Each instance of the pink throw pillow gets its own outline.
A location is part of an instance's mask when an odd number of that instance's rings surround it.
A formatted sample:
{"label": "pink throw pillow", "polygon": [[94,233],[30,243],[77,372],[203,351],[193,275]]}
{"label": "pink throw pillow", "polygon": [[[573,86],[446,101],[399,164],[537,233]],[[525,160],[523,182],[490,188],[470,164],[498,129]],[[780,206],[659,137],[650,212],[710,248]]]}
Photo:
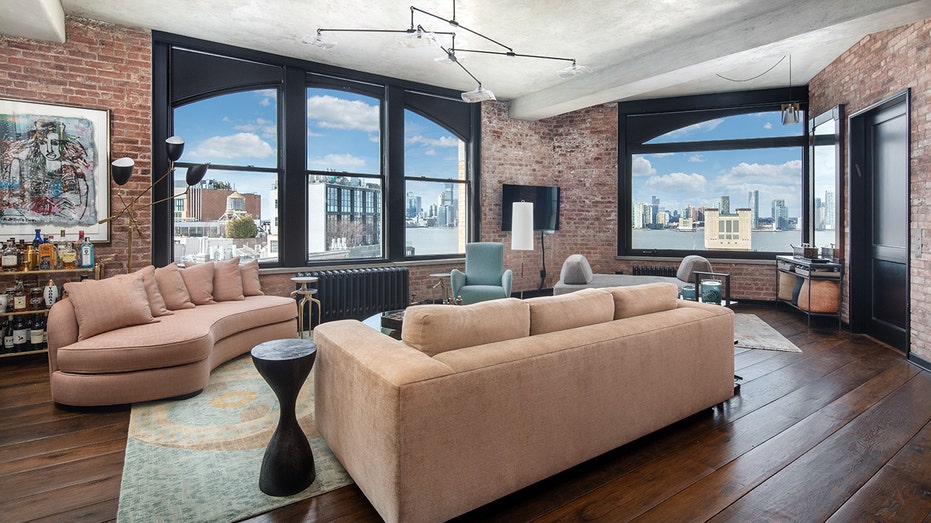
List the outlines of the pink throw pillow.
{"label": "pink throw pillow", "polygon": [[246,296],[255,296],[264,295],[261,286],[259,276],[259,268],[258,261],[254,259],[244,264],[240,265],[240,270],[242,282],[243,294]]}
{"label": "pink throw pillow", "polygon": [[78,340],[84,340],[101,333],[133,325],[155,322],[151,312],[142,272],[137,272],[126,275],[119,275],[102,280],[87,280],[80,282],[68,282],[64,286],[72,303],[78,325]]}
{"label": "pink throw pillow", "polygon": [[216,301],[235,301],[244,299],[243,283],[239,266],[240,258],[236,257],[229,260],[214,262],[213,287],[213,299]]}
{"label": "pink throw pillow", "polygon": [[214,262],[205,263],[187,266],[183,270],[179,270],[191,300],[196,305],[204,305],[217,303],[213,297]]}
{"label": "pink throw pillow", "polygon": [[155,277],[160,292],[169,310],[176,310],[190,308],[195,306],[191,299],[184,281],[180,273],[181,272],[176,263],[172,263],[167,266],[155,269]]}
{"label": "pink throw pillow", "polygon": [[151,312],[153,317],[157,317],[166,315],[173,314],[167,307],[166,303],[160,292],[155,276],[155,267],[150,265],[137,272],[142,273]]}

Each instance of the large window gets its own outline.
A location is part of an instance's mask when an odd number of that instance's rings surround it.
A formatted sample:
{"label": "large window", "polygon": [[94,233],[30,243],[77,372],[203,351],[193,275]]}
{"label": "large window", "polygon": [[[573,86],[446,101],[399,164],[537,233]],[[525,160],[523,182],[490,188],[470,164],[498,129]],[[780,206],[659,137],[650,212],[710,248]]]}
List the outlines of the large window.
{"label": "large window", "polygon": [[[465,243],[479,237],[477,199],[480,105],[461,102],[459,92],[155,32],[153,51],[153,133],[156,143],[173,134],[184,136],[187,144],[172,183],[155,186],[152,199],[173,202],[153,206],[153,261],[160,266],[174,260],[204,260],[230,257],[257,258],[265,266],[292,267],[319,264],[355,264],[463,255]],[[184,168],[194,163],[211,162],[206,179],[183,197],[171,198],[184,190]],[[164,172],[169,163],[162,148],[154,147],[152,172]]]}
{"label": "large window", "polygon": [[623,112],[624,108],[634,108],[633,103],[622,107],[622,151],[626,151],[625,184],[621,184],[621,226],[619,230],[619,254],[677,256],[698,252],[708,256],[747,257],[771,257],[772,253],[788,251],[805,240],[808,208],[806,204],[806,151],[805,128],[802,123],[783,125],[778,104],[755,104],[750,106],[678,111]]}
{"label": "large window", "polygon": [[464,253],[468,229],[469,178],[467,172],[465,142],[438,124],[410,110],[405,110],[405,224],[406,250],[408,256]]}
{"label": "large window", "polygon": [[177,107],[173,111],[174,134],[185,138],[184,163],[210,162],[211,166],[202,182],[186,192],[184,176],[175,175],[175,194],[185,194],[174,199],[173,228],[173,259],[180,262],[198,262],[239,257],[243,260],[258,259],[263,262],[277,262],[278,215],[277,208],[278,158],[277,89],[262,89],[214,96]]}

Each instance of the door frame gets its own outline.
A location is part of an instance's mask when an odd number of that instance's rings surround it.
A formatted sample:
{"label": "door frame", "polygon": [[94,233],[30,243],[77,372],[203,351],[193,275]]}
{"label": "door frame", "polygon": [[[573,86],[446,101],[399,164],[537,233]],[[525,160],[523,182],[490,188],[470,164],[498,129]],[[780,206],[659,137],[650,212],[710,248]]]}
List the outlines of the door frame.
{"label": "door frame", "polygon": [[906,201],[909,206],[906,242],[905,292],[906,296],[905,337],[905,356],[910,359],[911,337],[910,327],[911,319],[910,277],[911,261],[911,225],[912,221],[910,192],[911,184],[911,157],[912,147],[911,134],[910,87],[868,107],[851,114],[848,119],[848,162],[849,196],[848,213],[849,225],[848,290],[849,324],[852,333],[863,333],[870,319],[871,309],[870,271],[872,254],[871,242],[872,212],[858,212],[863,209],[872,209],[872,162],[871,151],[863,145],[869,143],[868,121],[872,115],[899,104],[904,104],[907,131],[906,186]]}

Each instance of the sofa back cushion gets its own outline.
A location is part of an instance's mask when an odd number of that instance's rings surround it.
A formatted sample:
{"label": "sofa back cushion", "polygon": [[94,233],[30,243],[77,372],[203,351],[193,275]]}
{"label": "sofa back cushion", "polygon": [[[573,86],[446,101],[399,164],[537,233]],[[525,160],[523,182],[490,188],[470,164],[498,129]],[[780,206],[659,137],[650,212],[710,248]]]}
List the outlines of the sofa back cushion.
{"label": "sofa back cushion", "polygon": [[508,298],[461,306],[439,305],[425,305],[413,306],[406,309],[402,327],[402,339],[406,344],[431,356],[447,351],[478,345],[528,336],[530,332],[530,306],[527,302],[514,298]]}
{"label": "sofa back cushion", "polygon": [[155,270],[155,276],[159,290],[169,310],[176,310],[188,308],[192,308],[195,306],[191,299],[177,265],[175,262]]}
{"label": "sofa back cushion", "polygon": [[241,276],[240,265],[240,258],[236,257],[229,260],[214,262],[213,287],[213,299],[216,301],[236,301],[244,299],[243,281]]}
{"label": "sofa back cushion", "polygon": [[675,283],[662,282],[641,285],[618,287],[614,287],[609,289],[614,299],[614,319],[620,319],[673,309],[677,309],[678,287]]}
{"label": "sofa back cushion", "polygon": [[584,255],[578,254],[574,254],[567,257],[561,269],[560,278],[563,284],[587,284],[591,282],[594,275],[591,267]]}
{"label": "sofa back cushion", "polygon": [[185,267],[180,273],[191,300],[196,305],[204,305],[216,303],[213,297],[214,279],[214,262],[207,262]]}
{"label": "sofa back cushion", "polygon": [[87,280],[80,282],[69,282],[64,285],[72,304],[78,325],[78,340],[84,340],[98,334],[123,327],[156,321],[152,315],[142,272],[135,272],[130,274],[116,276],[102,280]]}
{"label": "sofa back cushion", "polygon": [[242,281],[243,292],[244,296],[252,296],[265,295],[261,289],[261,285],[259,277],[259,267],[257,259],[254,259],[246,263],[240,265],[240,273]]}
{"label": "sofa back cushion", "polygon": [[157,317],[166,315],[173,314],[167,307],[166,303],[160,292],[155,276],[155,267],[150,265],[138,271],[142,274],[148,298],[150,309],[153,317]]}
{"label": "sofa back cushion", "polygon": [[530,305],[530,334],[534,335],[557,331],[611,321],[614,319],[615,307],[613,295],[609,291],[601,289],[584,289],[579,291],[561,295],[532,298],[526,300]]}

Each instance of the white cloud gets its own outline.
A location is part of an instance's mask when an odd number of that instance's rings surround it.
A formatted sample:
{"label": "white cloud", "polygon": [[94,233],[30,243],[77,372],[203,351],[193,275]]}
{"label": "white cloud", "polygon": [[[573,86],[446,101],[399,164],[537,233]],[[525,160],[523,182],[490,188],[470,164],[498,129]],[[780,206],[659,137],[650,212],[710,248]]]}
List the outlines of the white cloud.
{"label": "white cloud", "polygon": [[768,130],[773,128],[773,126],[771,122],[766,122],[763,127]]}
{"label": "white cloud", "polygon": [[722,176],[718,178],[718,182],[727,185],[733,185],[757,182],[770,184],[774,181],[798,182],[801,178],[800,174],[802,165],[801,160],[791,160],[781,164],[763,164],[742,162],[726,171]]}
{"label": "white cloud", "polygon": [[651,162],[643,156],[635,156],[632,161],[632,176],[651,176],[656,174],[656,170],[652,166]]}
{"label": "white cloud", "polygon": [[216,159],[241,158],[266,158],[274,155],[275,151],[270,145],[254,133],[243,132],[232,135],[226,136],[216,136],[206,139],[195,147],[192,154],[200,158],[204,158],[209,160]]}
{"label": "white cloud", "polygon": [[346,130],[358,130],[368,132],[377,132],[379,128],[379,107],[360,101],[347,100],[328,95],[322,96],[312,96],[308,98],[307,103],[308,119],[316,122],[322,128]]}
{"label": "white cloud", "polygon": [[656,176],[651,176],[645,185],[652,191],[660,192],[671,191],[669,192],[699,194],[705,190],[707,185],[707,180],[703,175],[695,173],[690,174],[684,173],[671,173],[666,175]]}
{"label": "white cloud", "polygon": [[720,124],[724,122],[724,119],[714,119],[690,125],[667,133],[662,136],[671,137],[680,136],[690,134],[692,133],[707,132],[711,131],[717,128]]}
{"label": "white cloud", "polygon": [[341,168],[352,167],[358,167],[365,166],[367,162],[363,159],[349,154],[328,154],[321,158],[310,161],[314,168],[325,169],[329,169],[344,170]]}
{"label": "white cloud", "polygon": [[459,143],[459,140],[451,136],[444,136],[437,139],[427,138],[418,134],[407,139],[407,144],[420,144],[431,147],[458,147]]}
{"label": "white cloud", "polygon": [[700,154],[694,154],[694,155],[689,156],[688,161],[692,163],[699,163],[704,162],[706,161],[702,155]]}

